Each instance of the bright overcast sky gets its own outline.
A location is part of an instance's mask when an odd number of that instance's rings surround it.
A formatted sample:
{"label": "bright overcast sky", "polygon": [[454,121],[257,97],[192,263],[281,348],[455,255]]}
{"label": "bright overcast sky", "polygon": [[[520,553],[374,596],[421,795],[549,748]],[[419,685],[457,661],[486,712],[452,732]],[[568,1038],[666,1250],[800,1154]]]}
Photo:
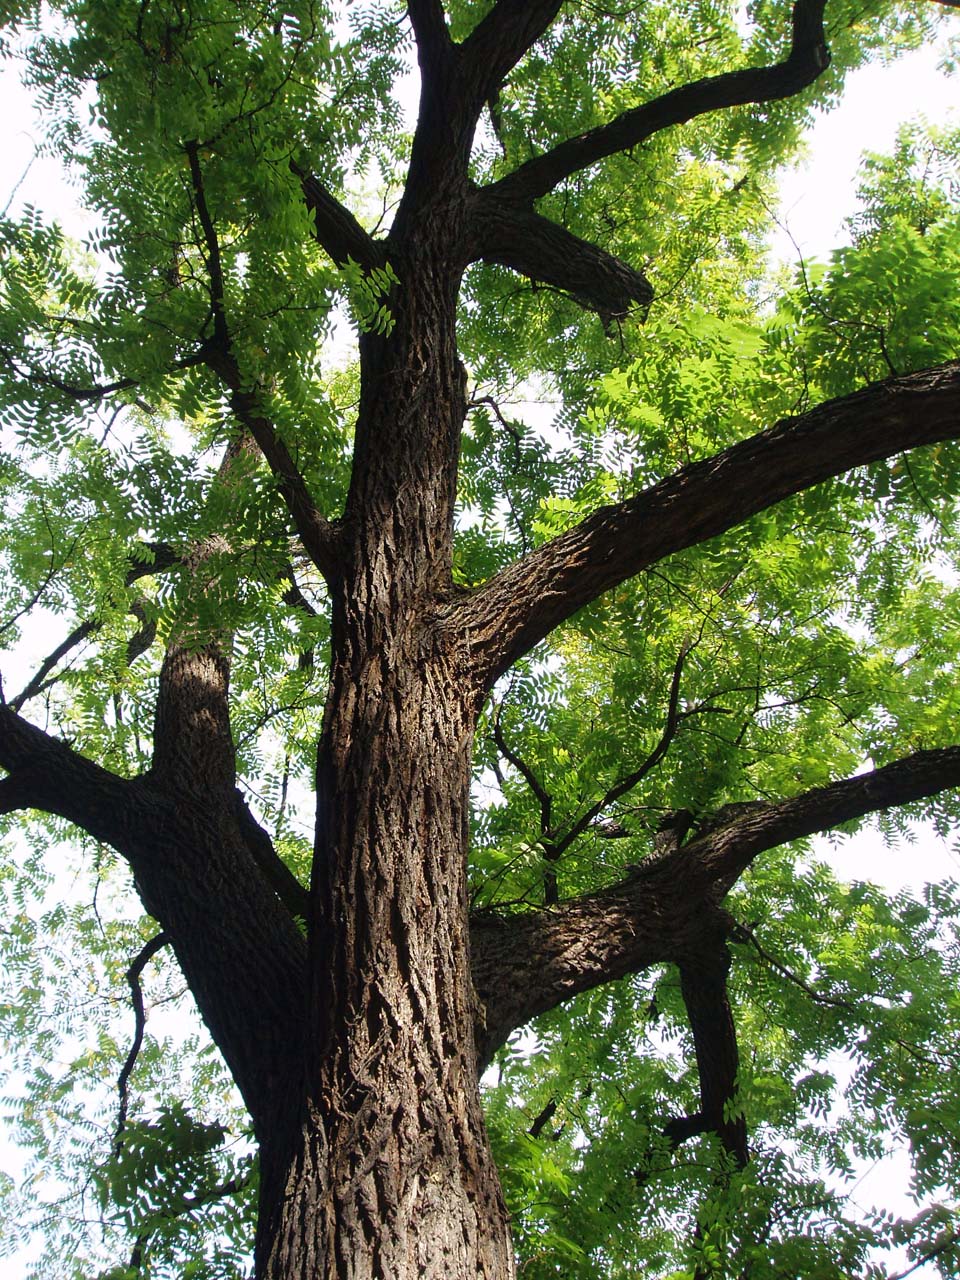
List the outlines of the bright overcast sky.
{"label": "bright overcast sky", "polygon": [[[822,257],[842,241],[843,220],[853,209],[859,158],[864,151],[891,151],[900,123],[922,116],[934,123],[960,122],[960,76],[949,77],[938,69],[938,50],[927,46],[905,55],[889,66],[873,64],[850,75],[841,106],[819,116],[808,136],[808,160],[782,175],[780,218],[804,256]],[[773,241],[776,255],[792,262],[797,256],[789,237],[781,232]],[[954,24],[960,37],[960,21]]]}

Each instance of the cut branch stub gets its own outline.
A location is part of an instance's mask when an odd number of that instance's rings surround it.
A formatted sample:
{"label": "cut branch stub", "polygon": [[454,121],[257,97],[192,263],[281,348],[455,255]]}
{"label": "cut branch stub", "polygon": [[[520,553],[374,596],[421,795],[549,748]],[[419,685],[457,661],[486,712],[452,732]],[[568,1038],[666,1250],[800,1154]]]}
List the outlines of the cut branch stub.
{"label": "cut branch stub", "polygon": [[652,287],[643,273],[595,245],[578,237],[533,210],[481,191],[475,194],[471,223],[471,259],[501,265],[567,294],[581,306],[598,314],[606,327],[635,311],[645,314],[654,296]]}

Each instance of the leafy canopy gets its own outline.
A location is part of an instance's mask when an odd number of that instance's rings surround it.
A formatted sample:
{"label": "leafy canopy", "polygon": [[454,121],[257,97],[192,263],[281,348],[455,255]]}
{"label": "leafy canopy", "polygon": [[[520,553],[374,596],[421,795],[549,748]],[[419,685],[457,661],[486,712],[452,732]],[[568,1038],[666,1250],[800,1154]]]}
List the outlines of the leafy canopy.
{"label": "leafy canopy", "polygon": [[[0,612],[6,695],[111,769],[131,776],[148,767],[161,642],[185,626],[233,630],[232,722],[242,786],[294,873],[307,876],[313,757],[325,694],[326,594],[299,557],[271,475],[250,460],[219,491],[212,481],[231,422],[223,387],[196,354],[212,334],[209,255],[193,197],[196,165],[220,229],[222,293],[246,385],[258,387],[321,508],[336,514],[345,499],[358,386],[347,331],[388,328],[392,271],[335,266],[316,243],[298,175],[310,170],[370,227],[389,221],[409,151],[408,124],[395,91],[412,62],[409,28],[398,6],[89,0],[56,6],[8,5],[0,50],[23,65],[48,124],[47,146],[75,170],[97,229],[80,245],[35,209],[0,222],[0,421],[3,427]],[[663,1122],[698,1105],[692,1045],[675,974],[658,969],[575,999],[502,1051],[487,1081],[487,1111],[526,1276],[880,1276],[875,1251],[906,1242],[918,1256],[951,1238],[960,1183],[958,886],[889,895],[869,884],[843,885],[804,844],[765,856],[736,891],[733,993],[742,1045],[738,1094],[755,1150],[745,1171],[726,1170],[710,1135],[672,1151]],[[868,157],[850,245],[791,279],[769,280],[764,251],[774,165],[791,154],[813,103],[833,101],[850,66],[926,38],[936,17],[928,7],[871,13],[841,3],[830,12],[833,66],[814,88],[781,103],[708,115],[563,184],[540,207],[567,227],[648,268],[658,294],[644,325],[627,321],[613,334],[562,296],[489,264],[472,267],[463,287],[459,336],[472,394],[463,442],[456,578],[470,586],[590,512],[821,399],[956,356],[960,347],[960,133],[909,125],[892,157]],[[605,884],[648,855],[665,815],[787,795],[951,739],[958,718],[957,449],[943,445],[827,483],[607,594],[524,660],[497,687],[477,741],[471,882],[475,906],[519,911],[543,896],[546,846],[561,897]],[[116,1144],[116,1080],[132,1039],[126,968],[152,932],[111,852],[50,819],[9,815],[2,872],[3,1032],[15,1133],[31,1157],[22,1187],[3,1180],[5,1248],[44,1230],[40,1275],[245,1275],[256,1180],[246,1123],[226,1075],[163,952],[145,970],[147,1029],[131,1080],[124,1142]],[[678,82],[776,57],[785,37],[781,5],[704,3],[616,9],[569,5],[508,81],[474,147],[475,178],[482,182]],[[855,1172],[893,1147],[907,1149],[922,1208],[911,1222],[857,1202]],[[950,795],[885,816],[884,836],[903,849],[918,815],[948,832],[959,814]],[[174,554],[227,530],[201,592]],[[489,5],[449,5],[453,36],[465,35]],[[957,1266],[956,1248],[937,1253],[943,1276]]]}

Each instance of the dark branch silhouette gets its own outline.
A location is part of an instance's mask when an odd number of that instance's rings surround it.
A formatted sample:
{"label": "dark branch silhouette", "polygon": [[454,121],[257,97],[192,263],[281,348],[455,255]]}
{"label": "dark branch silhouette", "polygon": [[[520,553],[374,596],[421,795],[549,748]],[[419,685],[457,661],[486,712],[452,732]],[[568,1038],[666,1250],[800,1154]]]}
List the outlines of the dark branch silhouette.
{"label": "dark branch silhouette", "polygon": [[702,954],[703,938],[717,935],[717,905],[754,859],[764,851],[872,814],[929,798],[960,785],[960,746],[915,753],[875,770],[771,804],[750,805],[739,817],[641,864],[625,880],[599,892],[561,902],[557,906],[520,915],[484,910],[472,914],[473,977],[486,1007],[479,1040],[484,1061],[518,1027],[582,991],[662,962],[688,964]]}
{"label": "dark branch silhouette", "polygon": [[559,624],[603,592],[670,555],[741,525],[751,516],[798,492],[857,467],[919,446],[960,437],[960,361],[952,361],[934,368],[890,379],[820,405],[677,472],[633,498],[601,508],[570,530],[521,558],[466,599],[454,615],[455,623],[468,636],[478,679],[485,688]]}
{"label": "dark branch silhouette", "polygon": [[566,178],[614,154],[630,150],[658,132],[710,112],[741,105],[790,98],[815,81],[830,63],[822,23],[825,0],[797,0],[793,8],[791,48],[784,61],[767,67],[738,70],[700,79],[671,91],[650,102],[621,114],[609,123],[561,143],[544,154],[530,160],[487,189],[494,199],[527,204],[547,194]]}
{"label": "dark branch silhouette", "polygon": [[122,1144],[129,1103],[129,1081],[142,1045],[146,1021],[141,978],[147,962],[171,941],[162,931],[146,943],[127,969],[126,974],[135,1015],[135,1031],[133,1041],[118,1078],[119,1109],[114,1141],[114,1154],[119,1154]]}

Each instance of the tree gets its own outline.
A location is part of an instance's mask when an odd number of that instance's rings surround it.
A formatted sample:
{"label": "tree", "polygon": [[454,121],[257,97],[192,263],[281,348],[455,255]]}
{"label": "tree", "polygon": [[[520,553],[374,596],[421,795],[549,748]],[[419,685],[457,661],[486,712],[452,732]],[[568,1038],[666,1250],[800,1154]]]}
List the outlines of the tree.
{"label": "tree", "polygon": [[[481,1104],[480,1073],[499,1062],[487,1107],[527,1275],[843,1275],[865,1266],[869,1245],[901,1238],[946,1268],[957,1261],[949,1204],[928,1207],[915,1223],[854,1222],[823,1172],[879,1147],[884,1126],[910,1137],[920,1191],[957,1195],[957,1091],[944,1067],[958,1026],[954,889],[939,886],[921,903],[839,883],[806,856],[803,840],[881,814],[892,837],[919,814],[949,826],[957,816],[957,591],[944,563],[955,552],[960,394],[956,137],[905,133],[897,162],[871,161],[855,243],[828,267],[763,299],[762,237],[773,166],[795,147],[804,119],[872,52],[928,38],[940,7],[861,10],[841,0],[756,5],[746,26],[728,5],[594,7],[536,0],[345,8],[190,0],[74,0],[44,19],[24,0],[7,8],[7,51],[22,50],[48,120],[50,145],[75,166],[100,225],[84,254],[35,214],[4,223],[3,410],[17,443],[4,460],[6,638],[12,645],[34,611],[66,616],[66,634],[0,708],[1,811],[82,831],[98,877],[117,855],[146,913],[109,918],[64,900],[45,921],[134,994],[138,1034],[120,1073],[121,1114],[85,1158],[104,1222],[131,1234],[118,1275],[240,1274],[231,1202],[255,1203],[257,1279],[514,1275],[510,1222]],[[163,1045],[141,1049],[146,973],[176,963],[243,1102],[257,1157],[232,1156],[197,1093],[216,1092],[217,1066],[199,1049],[192,1104],[163,1073]],[[39,986],[44,967],[22,882],[9,888],[8,964]],[[43,1068],[21,1122],[52,1160],[63,1087]],[[323,353],[342,297],[357,331],[357,362],[337,369]],[[420,107],[409,139],[393,92],[410,46],[420,69]],[[525,425],[507,403],[519,393],[560,401],[553,428]],[[313,841],[299,836],[289,811],[298,779],[317,797]],[[125,1051],[104,1037],[67,1075],[115,1071]],[[832,1111],[840,1050],[849,1053],[851,1112]],[[30,1046],[48,1045],[16,1000],[7,1015]],[[365,200],[347,193],[363,182],[387,193],[376,228]],[[536,1018],[540,1052],[511,1050],[511,1036]],[[154,1111],[140,1099],[147,1070],[162,1099]],[[207,1212],[205,1239],[176,1233]]]}

